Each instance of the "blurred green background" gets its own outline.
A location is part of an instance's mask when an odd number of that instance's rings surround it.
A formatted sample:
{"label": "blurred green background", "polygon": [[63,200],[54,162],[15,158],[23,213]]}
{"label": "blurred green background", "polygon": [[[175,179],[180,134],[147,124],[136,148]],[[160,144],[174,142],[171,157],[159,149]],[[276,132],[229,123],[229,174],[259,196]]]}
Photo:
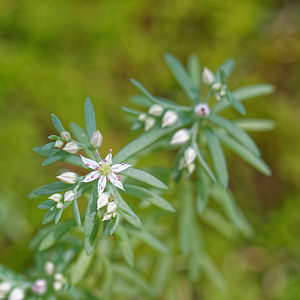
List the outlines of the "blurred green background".
{"label": "blurred green background", "polygon": [[[171,52],[184,62],[192,51],[198,55],[202,64],[214,70],[228,57],[236,58],[237,64],[230,82],[232,88],[245,84],[265,82],[276,85],[276,92],[270,96],[249,101],[246,105],[249,117],[273,118],[278,123],[275,132],[253,135],[261,149],[263,156],[273,170],[273,176],[269,178],[260,175],[234,156],[229,157],[231,184],[238,202],[253,225],[256,234],[253,240],[245,240],[241,237],[228,240],[212,229],[207,227],[208,246],[228,282],[228,292],[220,291],[208,281],[203,281],[203,299],[300,299],[300,180],[300,107],[298,103],[300,94],[299,82],[300,74],[300,1],[264,0],[222,1],[218,0],[126,1],[9,0],[0,2],[0,200],[0,262],[21,271],[32,263],[32,254],[27,247],[29,240],[41,225],[42,213],[37,207],[40,200],[28,200],[27,195],[35,187],[52,181],[57,174],[57,166],[41,167],[41,158],[32,151],[33,146],[46,144],[48,135],[54,133],[50,120],[50,113],[56,113],[66,126],[71,120],[83,124],[83,102],[87,95],[92,98],[97,113],[98,125],[104,136],[104,152],[112,145],[115,151],[134,138],[120,105],[129,105],[129,97],[136,92],[128,80],[133,77],[142,82],[153,94],[179,99],[184,96],[163,61],[163,53]],[[155,164],[168,165],[172,160],[166,155],[157,157]],[[188,299],[182,286],[182,299]]]}

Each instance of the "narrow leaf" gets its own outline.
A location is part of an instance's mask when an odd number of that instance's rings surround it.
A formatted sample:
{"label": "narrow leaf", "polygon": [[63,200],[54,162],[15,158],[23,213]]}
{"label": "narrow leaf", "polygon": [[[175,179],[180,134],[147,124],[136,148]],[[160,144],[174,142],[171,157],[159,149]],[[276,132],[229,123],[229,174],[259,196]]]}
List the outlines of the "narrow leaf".
{"label": "narrow leaf", "polygon": [[65,131],[65,130],[62,124],[56,115],[52,113],[51,115],[51,119],[54,126],[59,133],[63,132],[61,131]]}
{"label": "narrow leaf", "polygon": [[226,90],[226,96],[228,100],[231,104],[237,111],[243,115],[247,114],[246,113],[245,109],[242,103],[235,98],[232,93],[228,90]]}
{"label": "narrow leaf", "polygon": [[77,196],[75,193],[75,198],[72,205],[74,217],[77,225],[80,229],[81,226],[81,218],[78,206],[77,200]]}
{"label": "narrow leaf", "polygon": [[126,261],[129,265],[131,267],[133,267],[134,263],[134,255],[129,238],[127,232],[121,227],[123,226],[119,226],[116,230],[115,232],[117,236],[119,245],[123,255]]}
{"label": "narrow leaf", "polygon": [[35,196],[39,196],[50,195],[50,194],[62,192],[72,188],[73,186],[69,184],[64,183],[60,181],[56,182],[41,186],[30,193],[29,197],[31,198]]}
{"label": "narrow leaf", "polygon": [[242,119],[238,120],[234,120],[235,125],[242,129],[247,131],[250,132],[261,132],[273,130],[276,126],[276,122],[272,120],[266,119]]}
{"label": "narrow leaf", "polygon": [[85,100],[84,108],[85,114],[85,124],[87,133],[89,138],[90,138],[93,133],[97,130],[96,120],[94,108],[92,102],[89,97]]}
{"label": "narrow leaf", "polygon": [[193,84],[197,89],[198,90],[198,94],[201,95],[201,78],[200,67],[200,63],[198,58],[197,55],[193,54],[189,56],[188,61],[188,67],[189,75]]}

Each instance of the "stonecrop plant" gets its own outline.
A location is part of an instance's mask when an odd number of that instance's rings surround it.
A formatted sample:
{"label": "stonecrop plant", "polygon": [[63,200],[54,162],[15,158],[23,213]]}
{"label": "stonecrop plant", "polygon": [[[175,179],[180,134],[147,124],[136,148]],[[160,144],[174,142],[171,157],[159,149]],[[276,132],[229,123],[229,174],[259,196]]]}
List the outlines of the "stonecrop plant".
{"label": "stonecrop plant", "polygon": [[[191,105],[183,105],[161,97],[154,96],[135,80],[131,81],[143,95],[132,97],[133,103],[145,109],[139,110],[123,107],[133,118],[132,129],[146,131],[114,155],[112,148],[107,155],[103,155],[101,149],[103,138],[97,127],[94,108],[89,97],[85,102],[85,129],[75,123],[70,124],[70,131],[66,130],[58,118],[52,113],[52,122],[58,134],[48,136],[51,142],[33,150],[46,158],[41,165],[46,166],[56,162],[63,162],[63,169],[57,177],[58,181],[39,187],[31,193],[29,197],[39,197],[45,199],[38,207],[47,210],[42,223],[47,225],[40,230],[32,241],[30,247],[35,253],[37,266],[23,276],[1,265],[0,272],[0,299],[18,300],[27,299],[111,299],[116,296],[126,300],[137,296],[146,299],[175,299],[180,287],[176,282],[184,282],[197,298],[201,273],[205,273],[219,287],[225,289],[227,284],[207,251],[202,233],[204,221],[229,238],[239,232],[250,238],[253,231],[228,188],[229,178],[223,146],[228,148],[265,175],[271,175],[271,170],[261,157],[259,149],[246,131],[266,131],[274,128],[274,121],[262,119],[227,119],[221,113],[230,106],[239,114],[246,115],[243,100],[271,93],[274,88],[267,84],[252,85],[233,90],[227,83],[235,62],[231,59],[220,66],[215,73],[207,68],[201,69],[198,59],[194,54],[189,57],[187,70],[172,54],[166,54],[165,59],[173,74],[189,99]],[[177,149],[177,154],[174,163],[161,174],[154,169],[150,173],[134,168],[140,157],[158,151]],[[144,251],[140,241],[156,251]],[[160,193],[167,190],[167,184],[170,188],[167,193],[169,202]],[[132,198],[142,200],[139,204],[131,202]],[[73,218],[67,209],[72,205]],[[215,200],[217,205],[210,205],[210,199]],[[157,208],[149,210],[151,204]],[[219,212],[219,205],[225,212]],[[61,220],[65,211],[67,216]]]}

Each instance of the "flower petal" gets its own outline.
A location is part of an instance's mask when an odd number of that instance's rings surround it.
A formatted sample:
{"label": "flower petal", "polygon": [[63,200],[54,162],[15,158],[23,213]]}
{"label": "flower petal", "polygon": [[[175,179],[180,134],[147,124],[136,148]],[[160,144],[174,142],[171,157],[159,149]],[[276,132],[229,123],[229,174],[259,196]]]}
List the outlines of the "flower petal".
{"label": "flower petal", "polygon": [[87,166],[89,168],[94,170],[95,169],[99,167],[99,165],[96,161],[86,158],[82,156],[80,156],[82,160],[86,167]]}
{"label": "flower petal", "polygon": [[99,178],[98,185],[98,196],[99,198],[102,193],[103,193],[106,186],[106,182],[107,182],[106,176],[102,176]]}
{"label": "flower petal", "polygon": [[94,172],[89,172],[91,173],[87,174],[83,181],[83,182],[87,183],[85,182],[90,182],[97,179],[97,177],[98,179],[100,175],[98,171],[92,171]]}
{"label": "flower petal", "polygon": [[99,196],[101,197],[98,197],[97,202],[97,209],[99,209],[103,207],[108,204],[109,200],[109,193],[103,193]]}
{"label": "flower petal", "polygon": [[111,168],[113,172],[122,172],[122,171],[127,169],[128,168],[132,166],[132,165],[127,164],[123,163],[124,164],[114,164]]}
{"label": "flower petal", "polygon": [[112,153],[110,153],[106,156],[105,160],[107,163],[112,164]]}
{"label": "flower petal", "polygon": [[112,184],[119,188],[120,189],[125,190],[120,180],[117,176],[116,174],[112,173],[108,176],[108,177]]}
{"label": "flower petal", "polygon": [[113,217],[112,214],[105,213],[103,217],[102,221],[105,221],[109,220]]}

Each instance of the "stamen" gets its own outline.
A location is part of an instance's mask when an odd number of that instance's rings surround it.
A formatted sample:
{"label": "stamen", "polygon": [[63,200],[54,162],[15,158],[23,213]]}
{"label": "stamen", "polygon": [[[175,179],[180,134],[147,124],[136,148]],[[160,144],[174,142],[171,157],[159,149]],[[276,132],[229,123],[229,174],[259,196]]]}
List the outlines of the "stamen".
{"label": "stamen", "polygon": [[97,156],[100,157],[100,153],[97,153]]}
{"label": "stamen", "polygon": [[112,180],[110,178],[106,178],[108,179],[106,180],[110,182]]}
{"label": "stamen", "polygon": [[122,162],[122,165],[125,165],[125,162]]}
{"label": "stamen", "polygon": [[111,147],[110,152],[112,152],[112,148]]}
{"label": "stamen", "polygon": [[87,162],[86,164],[87,168],[89,165]]}
{"label": "stamen", "polygon": [[91,178],[94,178],[94,175],[92,175]]}
{"label": "stamen", "polygon": [[99,170],[99,166],[98,165],[95,169],[95,171],[98,171]]}

